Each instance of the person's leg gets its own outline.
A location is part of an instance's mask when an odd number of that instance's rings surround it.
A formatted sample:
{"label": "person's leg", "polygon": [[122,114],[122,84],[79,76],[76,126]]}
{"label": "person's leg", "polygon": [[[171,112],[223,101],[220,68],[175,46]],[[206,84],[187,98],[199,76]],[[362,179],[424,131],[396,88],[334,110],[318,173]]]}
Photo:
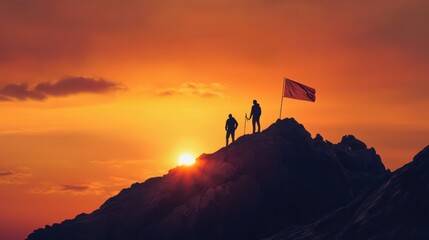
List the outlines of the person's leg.
{"label": "person's leg", "polygon": [[229,142],[229,136],[230,134],[227,130],[226,137],[226,146],[228,146]]}
{"label": "person's leg", "polygon": [[235,131],[233,131],[232,133],[231,131],[232,142],[236,141],[235,140]]}
{"label": "person's leg", "polygon": [[253,133],[255,133],[255,125],[256,123],[255,118],[252,118],[252,121]]}
{"label": "person's leg", "polygon": [[260,122],[259,117],[257,120],[258,132],[259,134],[260,130]]}

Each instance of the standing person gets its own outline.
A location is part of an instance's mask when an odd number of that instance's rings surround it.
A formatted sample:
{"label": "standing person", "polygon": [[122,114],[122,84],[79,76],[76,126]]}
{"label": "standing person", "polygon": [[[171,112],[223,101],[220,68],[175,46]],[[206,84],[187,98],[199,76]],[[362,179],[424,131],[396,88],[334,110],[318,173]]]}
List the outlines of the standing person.
{"label": "standing person", "polygon": [[260,131],[260,124],[261,108],[259,104],[258,105],[257,100],[253,100],[253,105],[251,109],[251,113],[248,119],[249,121],[252,118],[253,133],[255,133],[255,124],[259,125],[258,126],[258,134]]}
{"label": "standing person", "polygon": [[229,137],[231,134],[232,140],[233,143],[235,140],[235,130],[236,130],[238,126],[238,122],[236,120],[232,115],[233,114],[229,114],[228,118],[226,121],[225,129],[227,133],[226,134],[226,146],[228,146],[229,141]]}

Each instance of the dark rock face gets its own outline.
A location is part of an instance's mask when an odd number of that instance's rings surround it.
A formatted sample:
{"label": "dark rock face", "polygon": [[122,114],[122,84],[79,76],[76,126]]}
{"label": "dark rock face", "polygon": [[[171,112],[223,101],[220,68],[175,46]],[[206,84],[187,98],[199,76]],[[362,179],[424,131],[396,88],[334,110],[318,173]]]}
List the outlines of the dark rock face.
{"label": "dark rock face", "polygon": [[164,176],[150,179],[142,183],[136,183],[108,200],[97,210],[90,214],[82,214],[73,219],[37,230],[29,235],[28,239],[60,239],[64,240],[71,239],[207,239],[258,239],[269,236],[288,226],[306,225],[339,208],[358,200],[357,196],[364,194],[371,188],[379,186],[391,174],[385,168],[374,149],[367,149],[366,145],[352,136],[345,136],[339,144],[332,144],[319,135],[313,140],[303,126],[291,118],[278,121],[260,134],[247,135],[240,138],[232,144],[212,154],[202,154],[193,167],[177,167]]}
{"label": "dark rock face", "polygon": [[275,235],[269,239],[288,240],[306,240],[323,239],[330,240],[351,239],[349,240],[368,239],[376,240],[380,239],[399,240],[405,239],[416,240],[429,239],[429,146],[428,146],[413,158],[412,162],[394,172],[390,178],[386,180],[384,184],[370,192],[364,194],[348,205],[339,209],[323,218],[309,225],[291,227]]}

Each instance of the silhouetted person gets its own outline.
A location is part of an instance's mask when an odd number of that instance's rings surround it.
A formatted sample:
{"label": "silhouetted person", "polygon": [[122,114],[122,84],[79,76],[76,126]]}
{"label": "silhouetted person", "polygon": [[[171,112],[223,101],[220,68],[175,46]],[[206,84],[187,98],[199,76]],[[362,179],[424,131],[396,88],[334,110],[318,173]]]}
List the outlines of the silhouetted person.
{"label": "silhouetted person", "polygon": [[231,134],[232,140],[233,143],[235,140],[235,130],[236,130],[238,126],[238,122],[236,120],[232,115],[233,114],[229,114],[228,118],[226,121],[225,129],[227,133],[226,134],[226,146],[228,146],[229,141],[229,137]]}
{"label": "silhouetted person", "polygon": [[255,133],[255,124],[259,125],[258,126],[258,134],[260,131],[260,124],[261,108],[259,104],[258,104],[256,100],[253,100],[253,104],[250,115],[248,119],[249,121],[251,117],[252,119],[253,133]]}

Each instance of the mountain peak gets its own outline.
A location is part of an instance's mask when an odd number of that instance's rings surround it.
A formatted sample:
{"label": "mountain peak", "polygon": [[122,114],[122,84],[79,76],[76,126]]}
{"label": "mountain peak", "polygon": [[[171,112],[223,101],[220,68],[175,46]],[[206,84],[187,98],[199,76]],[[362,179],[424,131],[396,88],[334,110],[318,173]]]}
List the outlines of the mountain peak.
{"label": "mountain peak", "polygon": [[202,154],[197,160],[196,164],[190,167],[176,167],[163,176],[149,179],[142,183],[136,183],[108,200],[97,210],[90,214],[81,214],[74,219],[40,229],[29,235],[28,239],[258,239],[268,236],[290,225],[307,224],[340,207],[347,205],[359,195],[380,184],[389,174],[374,149],[368,149],[364,143],[350,135],[344,137],[340,143],[334,144],[324,140],[320,134],[313,139],[308,131],[294,119],[279,120],[261,133],[242,136],[233,143],[211,154]]}

